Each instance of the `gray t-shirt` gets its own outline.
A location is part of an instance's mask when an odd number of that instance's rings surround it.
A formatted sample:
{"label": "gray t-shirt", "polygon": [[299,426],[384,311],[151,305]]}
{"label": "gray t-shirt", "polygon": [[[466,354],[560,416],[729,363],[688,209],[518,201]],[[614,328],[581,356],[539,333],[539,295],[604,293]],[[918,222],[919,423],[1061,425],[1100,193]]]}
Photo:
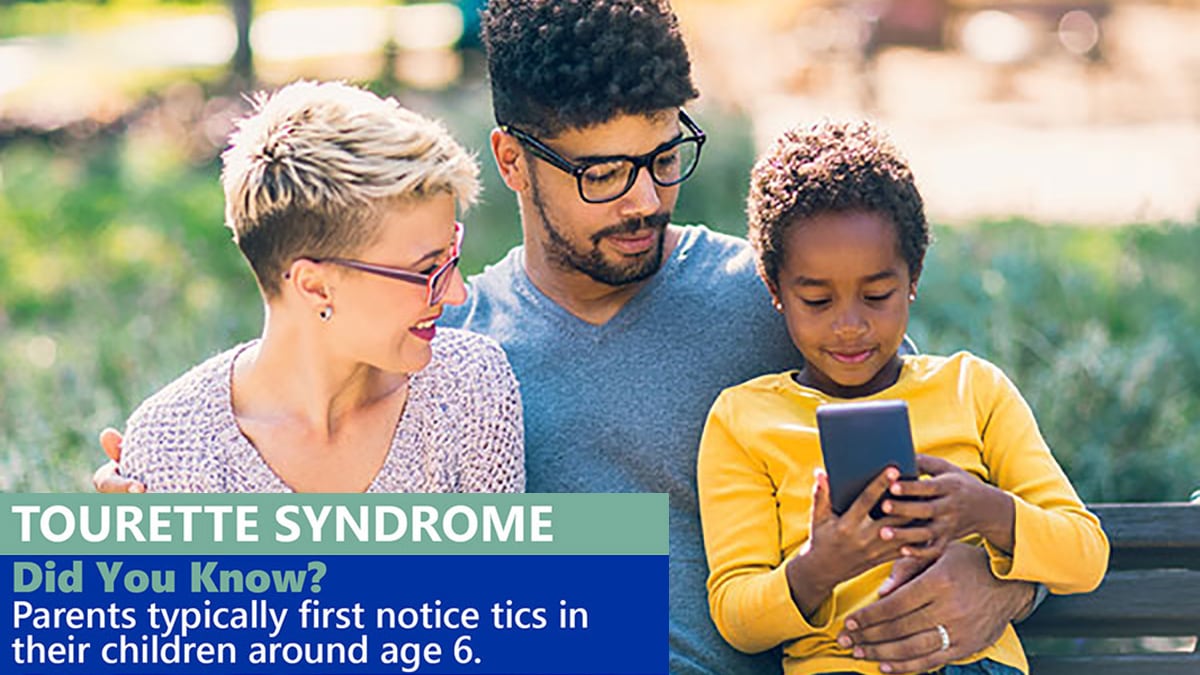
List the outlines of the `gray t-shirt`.
{"label": "gray t-shirt", "polygon": [[441,322],[489,335],[503,346],[519,381],[525,410],[527,491],[534,492],[665,492],[670,494],[670,673],[778,673],[780,660],[776,653],[750,657],[737,653],[718,635],[709,617],[705,586],[707,571],[698,516],[695,465],[700,436],[709,408],[722,389],[766,373],[798,367],[802,361],[755,270],[753,253],[745,241],[698,227],[686,227],[675,250],[659,272],[610,321],[597,327],[580,320],[542,294],[530,281],[523,266],[524,249],[516,247],[501,261],[470,280],[471,296],[462,307],[449,307]]}

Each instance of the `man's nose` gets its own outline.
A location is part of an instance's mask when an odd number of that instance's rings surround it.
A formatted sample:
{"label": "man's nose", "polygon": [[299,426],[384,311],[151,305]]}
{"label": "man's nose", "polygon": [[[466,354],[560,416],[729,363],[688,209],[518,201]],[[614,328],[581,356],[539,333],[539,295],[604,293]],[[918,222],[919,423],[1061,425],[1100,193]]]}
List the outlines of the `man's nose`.
{"label": "man's nose", "polygon": [[655,184],[648,168],[639,167],[633,186],[621,199],[621,215],[625,218],[643,218],[658,212],[663,204],[659,195],[658,186]]}

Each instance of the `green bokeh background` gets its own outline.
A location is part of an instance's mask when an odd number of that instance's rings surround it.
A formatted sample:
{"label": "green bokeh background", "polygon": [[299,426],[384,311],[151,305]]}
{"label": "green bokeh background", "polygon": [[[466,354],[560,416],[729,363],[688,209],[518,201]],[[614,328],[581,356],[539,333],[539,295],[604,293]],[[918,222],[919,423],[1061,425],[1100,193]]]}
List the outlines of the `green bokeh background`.
{"label": "green bokeh background", "polygon": [[[202,359],[234,343],[257,336],[262,308],[251,274],[223,226],[217,154],[230,115],[246,108],[238,93],[219,83],[220,72],[153,76],[138,85],[136,111],[114,122],[48,130],[0,126],[0,492],[90,490],[90,474],[103,458],[95,438],[104,426],[119,426],[139,401]],[[910,329],[924,352],[974,351],[1003,367],[1030,400],[1045,435],[1083,497],[1090,501],[1179,501],[1200,485],[1200,232],[1195,223],[1133,223],[1117,228],[1085,228],[1013,220],[937,228]],[[477,272],[520,240],[515,201],[499,180],[487,147],[491,111],[476,59],[463,80],[439,92],[421,92],[379,82],[367,83],[425,114],[439,117],[479,156],[485,185],[483,202],[468,214],[464,270]],[[684,186],[675,222],[698,222],[735,235],[744,233],[743,197],[754,152],[750,120],[711,101],[692,110],[710,135],[698,173]]]}

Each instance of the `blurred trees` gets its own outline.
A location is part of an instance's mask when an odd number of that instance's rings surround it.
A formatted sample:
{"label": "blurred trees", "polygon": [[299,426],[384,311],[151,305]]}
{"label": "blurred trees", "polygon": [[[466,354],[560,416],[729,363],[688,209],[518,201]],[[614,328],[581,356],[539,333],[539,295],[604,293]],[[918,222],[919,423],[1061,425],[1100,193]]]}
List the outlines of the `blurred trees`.
{"label": "blurred trees", "polygon": [[255,79],[252,48],[250,40],[251,28],[253,17],[253,0],[230,0],[231,8],[235,23],[237,40],[234,54],[232,58],[230,69],[236,88],[247,88],[253,85]]}

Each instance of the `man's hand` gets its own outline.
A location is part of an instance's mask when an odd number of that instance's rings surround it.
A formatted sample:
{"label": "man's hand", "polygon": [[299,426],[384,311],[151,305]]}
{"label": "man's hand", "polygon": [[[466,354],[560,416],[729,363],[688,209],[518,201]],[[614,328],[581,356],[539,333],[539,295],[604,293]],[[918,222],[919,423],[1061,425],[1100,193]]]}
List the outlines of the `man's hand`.
{"label": "man's hand", "polygon": [[[838,643],[853,648],[856,657],[878,662],[884,673],[908,673],[929,671],[978,652],[995,642],[1010,622],[1023,613],[1033,598],[1035,587],[1032,583],[997,580],[991,573],[986,550],[954,541],[940,558],[905,583],[904,578],[915,570],[910,568],[894,573],[890,591],[879,600],[849,616]],[[938,625],[943,626],[950,644],[945,650]]]}
{"label": "man's hand", "polygon": [[99,434],[99,441],[102,448],[110,460],[96,470],[93,476],[93,486],[100,493],[143,493],[147,490],[142,483],[120,476],[118,463],[121,455],[122,435],[116,430],[112,428],[106,428]]}

